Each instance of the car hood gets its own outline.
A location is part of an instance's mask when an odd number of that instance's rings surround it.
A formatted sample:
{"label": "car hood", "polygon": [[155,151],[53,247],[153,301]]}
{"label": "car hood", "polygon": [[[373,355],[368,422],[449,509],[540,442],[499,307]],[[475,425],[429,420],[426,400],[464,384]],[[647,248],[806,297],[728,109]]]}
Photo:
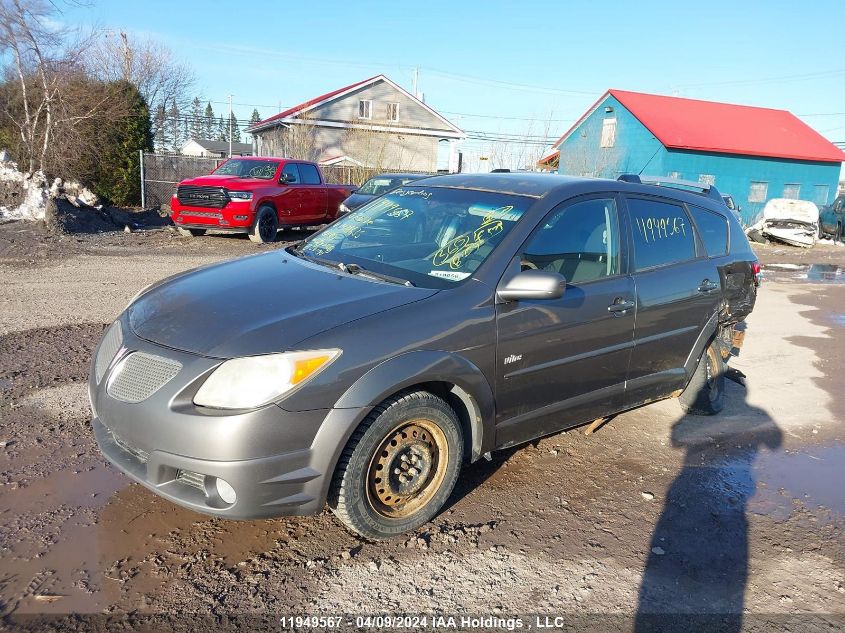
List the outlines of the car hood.
{"label": "car hood", "polygon": [[228,358],[277,352],[295,349],[296,344],[321,332],[387,310],[432,296],[437,290],[402,286],[346,274],[302,260],[282,251],[243,258],[195,270],[166,281],[142,294],[129,308],[129,321],[132,329],[139,337],[171,348],[218,358]]}
{"label": "car hood", "polygon": [[265,186],[273,183],[273,180],[250,178],[246,178],[238,176],[222,175],[206,175],[180,181],[179,185],[200,186],[223,187],[230,189],[250,189],[259,186]]}
{"label": "car hood", "polygon": [[357,209],[372,200],[377,196],[365,194],[354,193],[344,200],[343,204],[351,211]]}

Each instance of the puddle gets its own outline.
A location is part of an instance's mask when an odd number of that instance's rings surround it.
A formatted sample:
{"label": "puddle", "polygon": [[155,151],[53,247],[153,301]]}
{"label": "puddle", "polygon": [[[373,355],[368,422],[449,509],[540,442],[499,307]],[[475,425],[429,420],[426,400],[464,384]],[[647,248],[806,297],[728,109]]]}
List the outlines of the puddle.
{"label": "puddle", "polygon": [[809,283],[845,283],[845,267],[834,264],[769,264],[762,267],[764,278],[777,281],[799,281]]}
{"label": "puddle", "polygon": [[[757,489],[748,506],[752,512],[769,515],[780,520],[786,520],[796,506],[802,506],[813,511],[819,522],[838,521],[845,519],[845,488],[842,484],[842,474],[845,470],[845,444],[837,443],[825,445],[807,447],[797,451],[784,451],[761,453],[753,465],[753,474],[757,481]],[[824,508],[828,512],[819,512]]]}

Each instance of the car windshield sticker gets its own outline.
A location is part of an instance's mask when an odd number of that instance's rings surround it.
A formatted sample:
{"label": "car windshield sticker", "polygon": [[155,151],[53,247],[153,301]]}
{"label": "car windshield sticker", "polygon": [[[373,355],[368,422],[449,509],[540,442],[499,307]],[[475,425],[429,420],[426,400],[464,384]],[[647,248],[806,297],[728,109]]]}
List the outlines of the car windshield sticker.
{"label": "car windshield sticker", "polygon": [[431,276],[449,280],[452,281],[460,281],[469,277],[471,274],[466,272],[450,271],[433,270],[428,273]]}

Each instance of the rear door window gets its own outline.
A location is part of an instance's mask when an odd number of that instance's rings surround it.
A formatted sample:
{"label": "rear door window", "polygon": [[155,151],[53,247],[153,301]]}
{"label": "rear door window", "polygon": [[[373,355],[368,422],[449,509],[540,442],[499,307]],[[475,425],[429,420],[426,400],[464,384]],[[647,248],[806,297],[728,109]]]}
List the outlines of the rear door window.
{"label": "rear door window", "polygon": [[695,241],[693,227],[682,205],[648,198],[629,198],[627,200],[634,251],[634,267],[637,271],[696,258]]}
{"label": "rear door window", "polygon": [[708,255],[714,257],[727,254],[728,250],[728,227],[726,218],[720,214],[690,204],[688,207],[692,215],[700,236],[703,242]]}
{"label": "rear door window", "polygon": [[299,164],[300,173],[301,175],[303,184],[321,184],[320,178],[316,166],[309,164]]}

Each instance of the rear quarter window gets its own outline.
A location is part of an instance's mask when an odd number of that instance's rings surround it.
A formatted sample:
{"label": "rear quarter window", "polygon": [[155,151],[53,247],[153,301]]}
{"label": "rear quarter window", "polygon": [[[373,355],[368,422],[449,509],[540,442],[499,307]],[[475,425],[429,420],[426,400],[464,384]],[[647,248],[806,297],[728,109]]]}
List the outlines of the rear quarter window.
{"label": "rear quarter window", "polygon": [[696,258],[694,231],[688,216],[682,205],[645,198],[628,198],[627,203],[630,220],[634,251],[634,269],[641,270]]}
{"label": "rear quarter window", "polygon": [[708,255],[712,257],[724,255],[728,253],[728,228],[727,219],[722,215],[694,205],[689,205],[689,209],[695,223]]}
{"label": "rear quarter window", "polygon": [[299,170],[303,184],[321,184],[319,175],[317,169],[314,165],[303,163],[299,163]]}

